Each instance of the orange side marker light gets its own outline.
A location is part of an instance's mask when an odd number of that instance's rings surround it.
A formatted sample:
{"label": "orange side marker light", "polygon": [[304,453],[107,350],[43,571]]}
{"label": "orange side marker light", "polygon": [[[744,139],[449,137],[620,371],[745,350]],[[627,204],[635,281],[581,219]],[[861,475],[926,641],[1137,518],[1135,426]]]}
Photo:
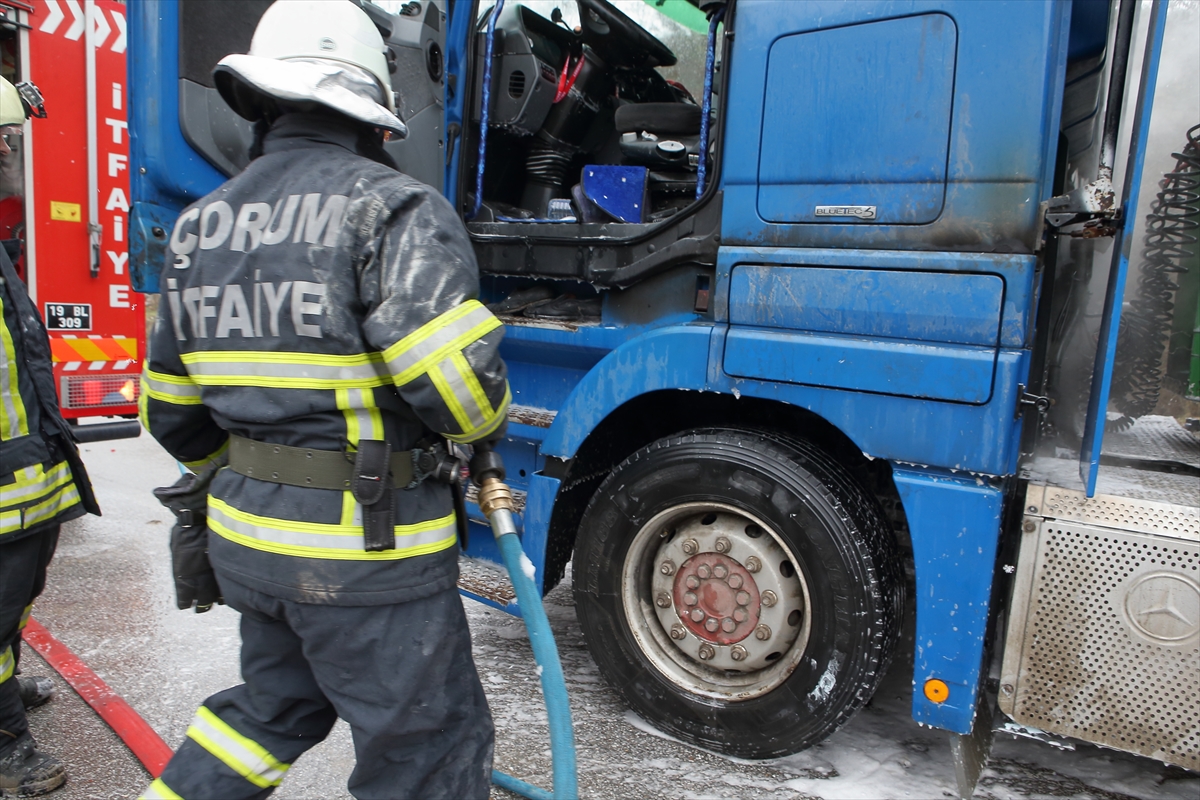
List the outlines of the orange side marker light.
{"label": "orange side marker light", "polygon": [[925,682],[924,687],[924,693],[927,699],[935,703],[943,703],[949,698],[949,687],[945,682],[939,679],[930,679]]}

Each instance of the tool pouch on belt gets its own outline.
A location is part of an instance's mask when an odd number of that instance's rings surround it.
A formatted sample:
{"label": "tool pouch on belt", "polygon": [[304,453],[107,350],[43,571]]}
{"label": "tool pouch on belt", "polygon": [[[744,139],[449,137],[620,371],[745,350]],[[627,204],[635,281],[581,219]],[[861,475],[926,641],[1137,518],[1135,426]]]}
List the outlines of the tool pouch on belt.
{"label": "tool pouch on belt", "polygon": [[394,550],[395,544],[393,503],[395,498],[390,462],[391,448],[389,442],[377,440],[360,440],[355,454],[354,473],[351,482],[351,491],[355,499],[362,507],[363,526],[366,551]]}
{"label": "tool pouch on belt", "polygon": [[182,476],[173,486],[154,489],[153,493],[160,502],[175,514],[176,522],[171,531],[170,545],[178,608],[187,609],[195,605],[196,613],[202,613],[210,609],[214,603],[225,604],[208,557],[208,530],[206,522],[207,498],[210,484],[219,468],[215,466],[198,475],[190,474]]}

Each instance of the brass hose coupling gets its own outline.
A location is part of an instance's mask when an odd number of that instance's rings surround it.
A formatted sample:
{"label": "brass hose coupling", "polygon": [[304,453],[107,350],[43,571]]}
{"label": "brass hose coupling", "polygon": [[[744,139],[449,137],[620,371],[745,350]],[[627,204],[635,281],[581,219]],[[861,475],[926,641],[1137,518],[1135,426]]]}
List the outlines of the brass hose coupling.
{"label": "brass hose coupling", "polygon": [[501,509],[514,512],[513,494],[507,484],[495,477],[487,477],[483,479],[478,495],[478,504],[484,515],[490,518],[493,512]]}

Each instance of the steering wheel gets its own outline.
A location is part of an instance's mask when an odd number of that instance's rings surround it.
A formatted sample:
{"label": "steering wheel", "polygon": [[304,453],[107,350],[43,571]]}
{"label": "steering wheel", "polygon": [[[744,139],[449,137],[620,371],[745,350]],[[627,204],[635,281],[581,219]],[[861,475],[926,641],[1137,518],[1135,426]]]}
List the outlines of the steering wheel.
{"label": "steering wheel", "polygon": [[583,40],[613,66],[652,68],[660,66],[671,66],[677,63],[676,55],[664,44],[606,0],[578,0]]}

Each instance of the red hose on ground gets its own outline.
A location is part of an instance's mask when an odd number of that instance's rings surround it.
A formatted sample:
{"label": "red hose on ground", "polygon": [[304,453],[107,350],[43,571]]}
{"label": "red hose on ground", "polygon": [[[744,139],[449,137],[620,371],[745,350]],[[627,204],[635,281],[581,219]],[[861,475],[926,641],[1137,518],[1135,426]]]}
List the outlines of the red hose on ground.
{"label": "red hose on ground", "polygon": [[86,664],[35,620],[30,618],[23,634],[24,641],[37,651],[97,713],[123,741],[154,778],[158,778],[173,752],[152,728]]}

